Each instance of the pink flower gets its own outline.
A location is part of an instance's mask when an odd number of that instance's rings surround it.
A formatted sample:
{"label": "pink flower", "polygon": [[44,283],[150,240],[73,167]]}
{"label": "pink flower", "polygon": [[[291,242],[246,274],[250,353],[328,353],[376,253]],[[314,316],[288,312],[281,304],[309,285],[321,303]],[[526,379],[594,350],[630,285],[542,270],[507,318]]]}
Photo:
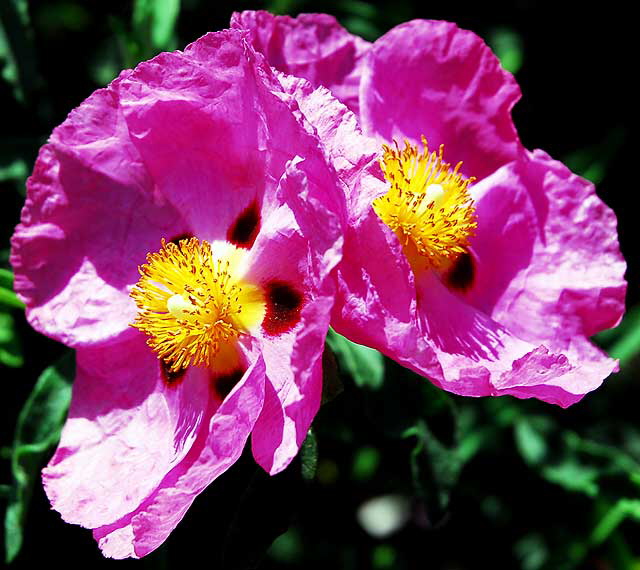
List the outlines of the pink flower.
{"label": "pink flower", "polygon": [[[566,407],[600,385],[618,365],[589,342],[588,337],[618,323],[624,310],[625,264],[618,247],[615,214],[596,196],[594,187],[540,150],[529,152],[520,143],[510,113],[521,94],[518,85],[478,36],[446,22],[415,20],[398,26],[368,46],[326,16],[276,17],[260,11],[234,14],[231,26],[251,31],[253,46],[264,53],[271,64],[329,88],[356,113],[363,132],[377,141],[373,146],[364,135],[348,144],[336,134],[355,120],[343,106],[340,110],[325,92],[310,93],[310,86],[290,84],[304,112],[311,96],[335,107],[330,122],[323,116],[312,120],[350,190],[348,201],[349,216],[342,261],[337,271],[339,290],[331,325],[349,339],[378,349],[447,390],[469,396],[509,394],[521,398],[534,397]],[[374,161],[366,165],[365,153]],[[380,156],[380,145],[389,145]]]}
{"label": "pink flower", "polygon": [[248,44],[242,32],[233,30],[205,35],[182,52],[165,53],[122,74],[106,88],[97,91],[68,116],[41,150],[28,186],[27,201],[11,244],[17,291],[27,305],[27,318],[35,328],[77,350],[77,371],[72,404],[59,446],[43,475],[46,493],[65,521],[91,528],[106,557],[141,557],[158,547],[182,518],[197,494],[237,460],[250,434],[254,459],[271,475],[285,468],[295,455],[320,404],[321,358],[336,286],[329,275],[341,256],[343,195],[334,170],[328,165],[312,130],[263,59]]}

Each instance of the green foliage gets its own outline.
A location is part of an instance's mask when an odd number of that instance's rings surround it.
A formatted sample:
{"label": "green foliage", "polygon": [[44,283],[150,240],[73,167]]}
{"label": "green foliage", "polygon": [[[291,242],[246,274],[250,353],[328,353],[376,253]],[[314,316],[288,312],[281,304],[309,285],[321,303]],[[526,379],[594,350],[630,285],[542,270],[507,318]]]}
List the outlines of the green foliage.
{"label": "green foliage", "polygon": [[0,312],[0,364],[8,367],[17,368],[23,366],[23,358],[20,339],[15,329],[13,316],[7,313]]}
{"label": "green foliage", "polygon": [[24,309],[24,304],[18,298],[13,291],[13,275],[11,271],[0,268],[0,308],[7,307],[5,308]]}
{"label": "green foliage", "polygon": [[62,425],[65,419],[71,396],[71,384],[74,373],[73,353],[69,353],[57,363],[44,371],[35,385],[18,418],[13,446],[11,452],[11,465],[13,477],[5,519],[5,542],[7,562],[11,562],[18,554],[22,545],[25,520],[33,486],[38,478],[40,469],[49,451],[57,443]]}
{"label": "green foliage", "polygon": [[180,0],[134,0],[132,24],[134,36],[142,46],[144,52],[157,52],[175,49],[175,28],[180,9]]}
{"label": "green foliage", "polygon": [[571,170],[586,178],[595,184],[600,184],[603,180],[608,170],[611,163],[616,157],[620,151],[627,137],[627,128],[620,126],[612,128],[607,134],[606,137],[601,143],[578,150],[565,157],[564,162]]}
{"label": "green foliage", "polygon": [[518,72],[522,66],[523,60],[523,50],[522,41],[518,33],[511,29],[502,27],[494,29],[489,33],[488,42],[491,47],[500,60],[502,67],[506,70],[514,74]]}
{"label": "green foliage", "polygon": [[300,449],[301,471],[303,479],[308,481],[314,478],[317,470],[318,454],[317,440],[313,431],[310,429]]}
{"label": "green foliage", "polygon": [[34,90],[42,83],[37,71],[35,63],[35,52],[33,44],[33,35],[29,20],[28,5],[27,0],[3,0],[0,4],[0,77],[12,86],[16,99],[22,102],[29,98]]}
{"label": "green foliage", "polygon": [[381,387],[384,375],[384,360],[381,354],[370,348],[352,342],[330,329],[326,342],[336,356],[340,364],[340,369],[351,376],[356,384],[360,387],[375,390]]}

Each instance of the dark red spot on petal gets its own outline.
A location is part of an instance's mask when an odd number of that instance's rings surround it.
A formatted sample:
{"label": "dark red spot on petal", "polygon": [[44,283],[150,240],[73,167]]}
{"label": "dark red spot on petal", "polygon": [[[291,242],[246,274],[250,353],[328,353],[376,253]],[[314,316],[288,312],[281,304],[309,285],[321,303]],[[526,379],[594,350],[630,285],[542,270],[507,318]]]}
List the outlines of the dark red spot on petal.
{"label": "dark red spot on petal", "polygon": [[259,204],[254,200],[248,207],[243,210],[230,228],[227,233],[227,240],[237,246],[248,249],[252,246],[259,232],[261,218]]}
{"label": "dark red spot on petal", "polygon": [[182,240],[190,239],[190,238],[194,237],[193,234],[186,233],[182,233],[170,239],[169,241],[177,245]]}
{"label": "dark red spot on petal", "polygon": [[163,360],[160,360],[160,368],[163,379],[167,385],[171,386],[175,386],[179,384],[182,380],[188,369],[184,368],[176,372],[171,371],[168,363]]}
{"label": "dark red spot on petal", "polygon": [[266,296],[266,314],[262,325],[265,332],[271,335],[277,335],[287,331],[294,327],[300,319],[301,311],[304,301],[304,296],[291,285],[282,281],[272,281],[265,286]]}
{"label": "dark red spot on petal", "polygon": [[214,374],[211,381],[214,390],[222,401],[242,378],[246,370],[242,368],[237,369],[225,374],[219,375]]}
{"label": "dark red spot on petal", "polygon": [[475,267],[473,257],[469,252],[465,252],[456,259],[453,265],[445,275],[444,280],[446,285],[450,288],[460,291],[467,291],[473,284],[475,273]]}

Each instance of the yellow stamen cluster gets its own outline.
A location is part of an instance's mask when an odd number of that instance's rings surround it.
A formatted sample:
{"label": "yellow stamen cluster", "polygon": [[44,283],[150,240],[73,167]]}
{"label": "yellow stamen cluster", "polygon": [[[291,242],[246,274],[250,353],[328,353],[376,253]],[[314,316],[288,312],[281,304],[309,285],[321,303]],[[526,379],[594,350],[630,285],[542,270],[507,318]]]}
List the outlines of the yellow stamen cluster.
{"label": "yellow stamen cluster", "polygon": [[467,188],[474,178],[465,179],[459,172],[463,163],[459,163],[453,168],[443,160],[443,145],[438,152],[429,152],[426,138],[422,137],[423,151],[419,151],[418,146],[405,141],[405,148],[400,150],[396,143],[393,148],[384,144],[381,165],[386,179],[392,184],[386,194],[374,200],[373,207],[378,216],[399,237],[408,258],[414,268],[425,267],[437,269],[446,269],[456,257],[465,252],[477,226],[475,209]]}
{"label": "yellow stamen cluster", "polygon": [[265,313],[265,299],[261,289],[243,279],[243,261],[247,252],[225,242],[201,242],[196,238],[183,239],[177,244],[163,240],[160,251],[147,254],[147,263],[139,267],[141,277],[130,293],[139,310],[133,326],[148,335],[147,343],[169,366],[170,371],[176,372],[191,365],[204,365],[215,367],[216,356],[229,358],[239,337],[261,323]]}

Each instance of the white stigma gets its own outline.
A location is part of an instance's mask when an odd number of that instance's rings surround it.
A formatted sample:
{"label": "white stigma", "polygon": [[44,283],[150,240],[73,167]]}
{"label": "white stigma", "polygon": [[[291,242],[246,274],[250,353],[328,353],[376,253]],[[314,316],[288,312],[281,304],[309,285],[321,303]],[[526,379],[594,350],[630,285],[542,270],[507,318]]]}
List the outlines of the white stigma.
{"label": "white stigma", "polygon": [[444,196],[445,192],[443,188],[440,184],[430,184],[425,190],[425,196],[427,204],[433,202],[436,206],[440,199]]}
{"label": "white stigma", "polygon": [[181,295],[176,294],[167,299],[167,309],[171,315],[172,315],[176,318],[183,318],[187,315],[191,313],[194,307],[192,303]]}

